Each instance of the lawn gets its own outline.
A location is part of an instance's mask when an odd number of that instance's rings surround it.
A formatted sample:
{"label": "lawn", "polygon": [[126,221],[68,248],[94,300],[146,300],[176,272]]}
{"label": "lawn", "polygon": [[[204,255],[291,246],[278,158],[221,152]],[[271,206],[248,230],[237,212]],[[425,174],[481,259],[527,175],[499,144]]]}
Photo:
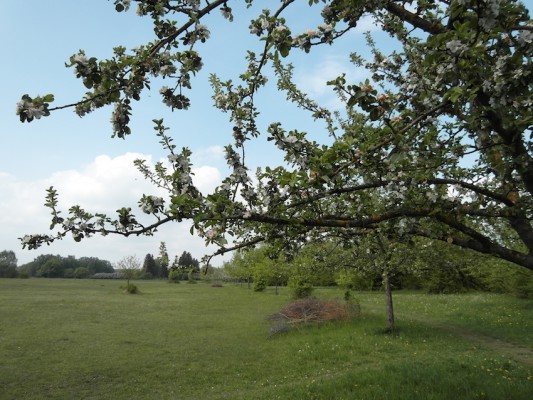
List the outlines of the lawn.
{"label": "lawn", "polygon": [[[136,282],[142,293],[138,295],[126,295],[118,288],[123,282],[102,280],[0,279],[0,399],[425,399],[533,399],[533,360],[529,357],[533,346],[533,302],[500,295],[473,293],[461,295],[433,296],[411,292],[395,294],[398,334],[395,338],[384,334],[385,321],[381,293],[357,293],[363,314],[358,320],[303,328],[269,338],[269,315],[291,300],[285,289],[277,296],[272,288],[263,293],[255,293],[244,286],[227,285],[219,288],[204,284],[172,284],[156,281]],[[342,297],[342,291],[322,288],[315,293],[319,297]]]}

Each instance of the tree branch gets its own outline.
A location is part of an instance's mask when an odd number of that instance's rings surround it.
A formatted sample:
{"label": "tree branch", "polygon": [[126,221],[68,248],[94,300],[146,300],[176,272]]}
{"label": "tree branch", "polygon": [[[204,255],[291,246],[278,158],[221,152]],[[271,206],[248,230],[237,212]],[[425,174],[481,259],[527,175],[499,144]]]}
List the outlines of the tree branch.
{"label": "tree branch", "polygon": [[409,23],[415,27],[420,29],[431,34],[438,34],[446,32],[446,28],[438,21],[428,21],[411,12],[407,10],[402,6],[400,6],[393,1],[389,1],[385,7],[385,9],[402,20]]}

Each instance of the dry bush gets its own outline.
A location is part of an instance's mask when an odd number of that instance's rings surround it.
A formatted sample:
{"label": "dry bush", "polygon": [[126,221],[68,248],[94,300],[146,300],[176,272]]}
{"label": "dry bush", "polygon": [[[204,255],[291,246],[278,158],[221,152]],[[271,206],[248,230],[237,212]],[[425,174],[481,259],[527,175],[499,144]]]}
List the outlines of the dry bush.
{"label": "dry bush", "polygon": [[360,315],[360,307],[358,303],[327,299],[306,298],[291,302],[280,311],[272,315],[270,319],[273,323],[270,330],[270,335],[286,332],[293,326],[298,324],[313,323],[322,323],[324,322],[350,320]]}

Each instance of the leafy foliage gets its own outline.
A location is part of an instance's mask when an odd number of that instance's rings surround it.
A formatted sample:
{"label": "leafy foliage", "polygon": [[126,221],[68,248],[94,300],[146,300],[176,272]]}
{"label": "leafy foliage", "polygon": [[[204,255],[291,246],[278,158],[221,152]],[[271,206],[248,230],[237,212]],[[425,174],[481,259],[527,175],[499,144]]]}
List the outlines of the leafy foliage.
{"label": "leafy foliage", "polygon": [[149,276],[150,278],[154,278],[159,277],[160,273],[158,266],[152,254],[147,254],[145,257],[143,264],[142,269],[145,275]]}
{"label": "leafy foliage", "polygon": [[[353,246],[355,238],[368,235],[389,239],[393,258],[395,242],[411,237],[424,237],[494,256],[533,270],[533,161],[531,92],[533,28],[526,6],[514,0],[413,1],[407,7],[400,1],[309,0],[309,14],[319,8],[324,23],[303,33],[293,32],[283,14],[298,2],[284,1],[275,10],[264,9],[249,25],[251,33],[264,43],[263,52],[246,54],[247,68],[237,81],[210,76],[215,107],[226,113],[233,126],[233,142],[225,148],[230,173],[215,191],[203,196],[191,181],[190,149],[177,150],[162,120],[154,119],[156,134],[168,155],[168,163],[157,163],[154,168],[139,159],[135,164],[148,180],[167,191],[167,198],[145,195],[138,201],[142,212],[154,217],[152,224],[141,224],[130,207],[119,208],[115,217],[87,212],[77,205],[71,208],[66,218],[58,208],[57,191],[50,187],[46,204],[52,214],[53,235],[28,235],[21,239],[24,247],[35,248],[72,234],[76,242],[96,234],[153,234],[163,223],[191,220],[192,230],[219,249],[215,255],[267,241],[278,250],[291,253],[300,243],[329,237]],[[69,65],[89,91],[74,107],[80,116],[106,105],[113,105],[112,120],[113,135],[123,138],[130,134],[131,102],[151,87],[151,79],[162,75],[174,83],[159,89],[164,104],[174,110],[186,110],[190,105],[191,79],[204,65],[198,47],[211,38],[203,17],[218,8],[229,21],[235,19],[227,0],[166,2],[138,0],[137,14],[153,19],[156,40],[129,50],[116,46],[112,59],[98,60],[81,51],[71,57]],[[353,30],[364,15],[371,15],[376,25],[390,35],[396,49],[387,53],[368,34],[367,45],[373,55],[368,60],[355,53],[350,55],[355,67],[365,68],[371,77],[363,82],[350,82],[344,73],[329,83],[346,108],[340,113],[317,104],[294,83],[292,65],[284,60],[296,51],[311,52],[315,46],[335,45],[337,39]],[[256,99],[267,82],[265,69],[271,65],[279,89],[293,103],[304,110],[323,127],[323,140],[315,142],[307,132],[291,129],[274,120],[265,130],[259,126]],[[262,134],[286,156],[284,165],[259,169],[254,180],[245,163],[245,142]],[[32,98],[25,94],[16,109],[23,122],[44,116],[57,109],[47,108],[54,97]],[[116,11],[127,11],[131,2],[116,0]],[[234,238],[238,242],[228,247],[228,238]]]}
{"label": "leafy foliage", "polygon": [[140,271],[141,264],[137,257],[133,255],[129,256],[126,256],[117,262],[117,268],[120,273],[121,278],[127,280],[127,284],[124,289],[128,293],[132,293],[132,294],[137,292],[137,288],[134,284],[130,284],[130,280],[135,279],[138,275]]}
{"label": "leafy foliage", "polygon": [[14,252],[9,250],[5,250],[0,253],[0,278],[12,278],[17,277],[17,260],[16,256]]}

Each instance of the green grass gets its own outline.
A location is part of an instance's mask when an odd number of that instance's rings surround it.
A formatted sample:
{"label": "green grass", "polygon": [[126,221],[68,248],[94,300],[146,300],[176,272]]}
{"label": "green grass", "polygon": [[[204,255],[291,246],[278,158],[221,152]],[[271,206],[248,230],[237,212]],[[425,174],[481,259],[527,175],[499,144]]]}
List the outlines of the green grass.
{"label": "green grass", "polygon": [[[126,295],[119,289],[123,282],[94,280],[1,279],[0,284],[0,399],[454,399],[529,399],[533,393],[533,367],[502,347],[488,346],[486,341],[476,341],[476,335],[488,335],[531,348],[532,301],[477,293],[458,296],[430,296],[414,293],[397,293],[395,297],[399,334],[396,338],[382,333],[385,325],[381,293],[356,293],[362,305],[363,317],[356,321],[308,327],[269,338],[267,317],[290,300],[285,289],[277,297],[272,288],[260,294],[235,285],[215,288],[205,284],[191,285],[151,281],[135,282],[142,294]],[[317,296],[342,297],[341,290],[323,289],[316,292]],[[469,332],[468,341],[458,333]]]}

